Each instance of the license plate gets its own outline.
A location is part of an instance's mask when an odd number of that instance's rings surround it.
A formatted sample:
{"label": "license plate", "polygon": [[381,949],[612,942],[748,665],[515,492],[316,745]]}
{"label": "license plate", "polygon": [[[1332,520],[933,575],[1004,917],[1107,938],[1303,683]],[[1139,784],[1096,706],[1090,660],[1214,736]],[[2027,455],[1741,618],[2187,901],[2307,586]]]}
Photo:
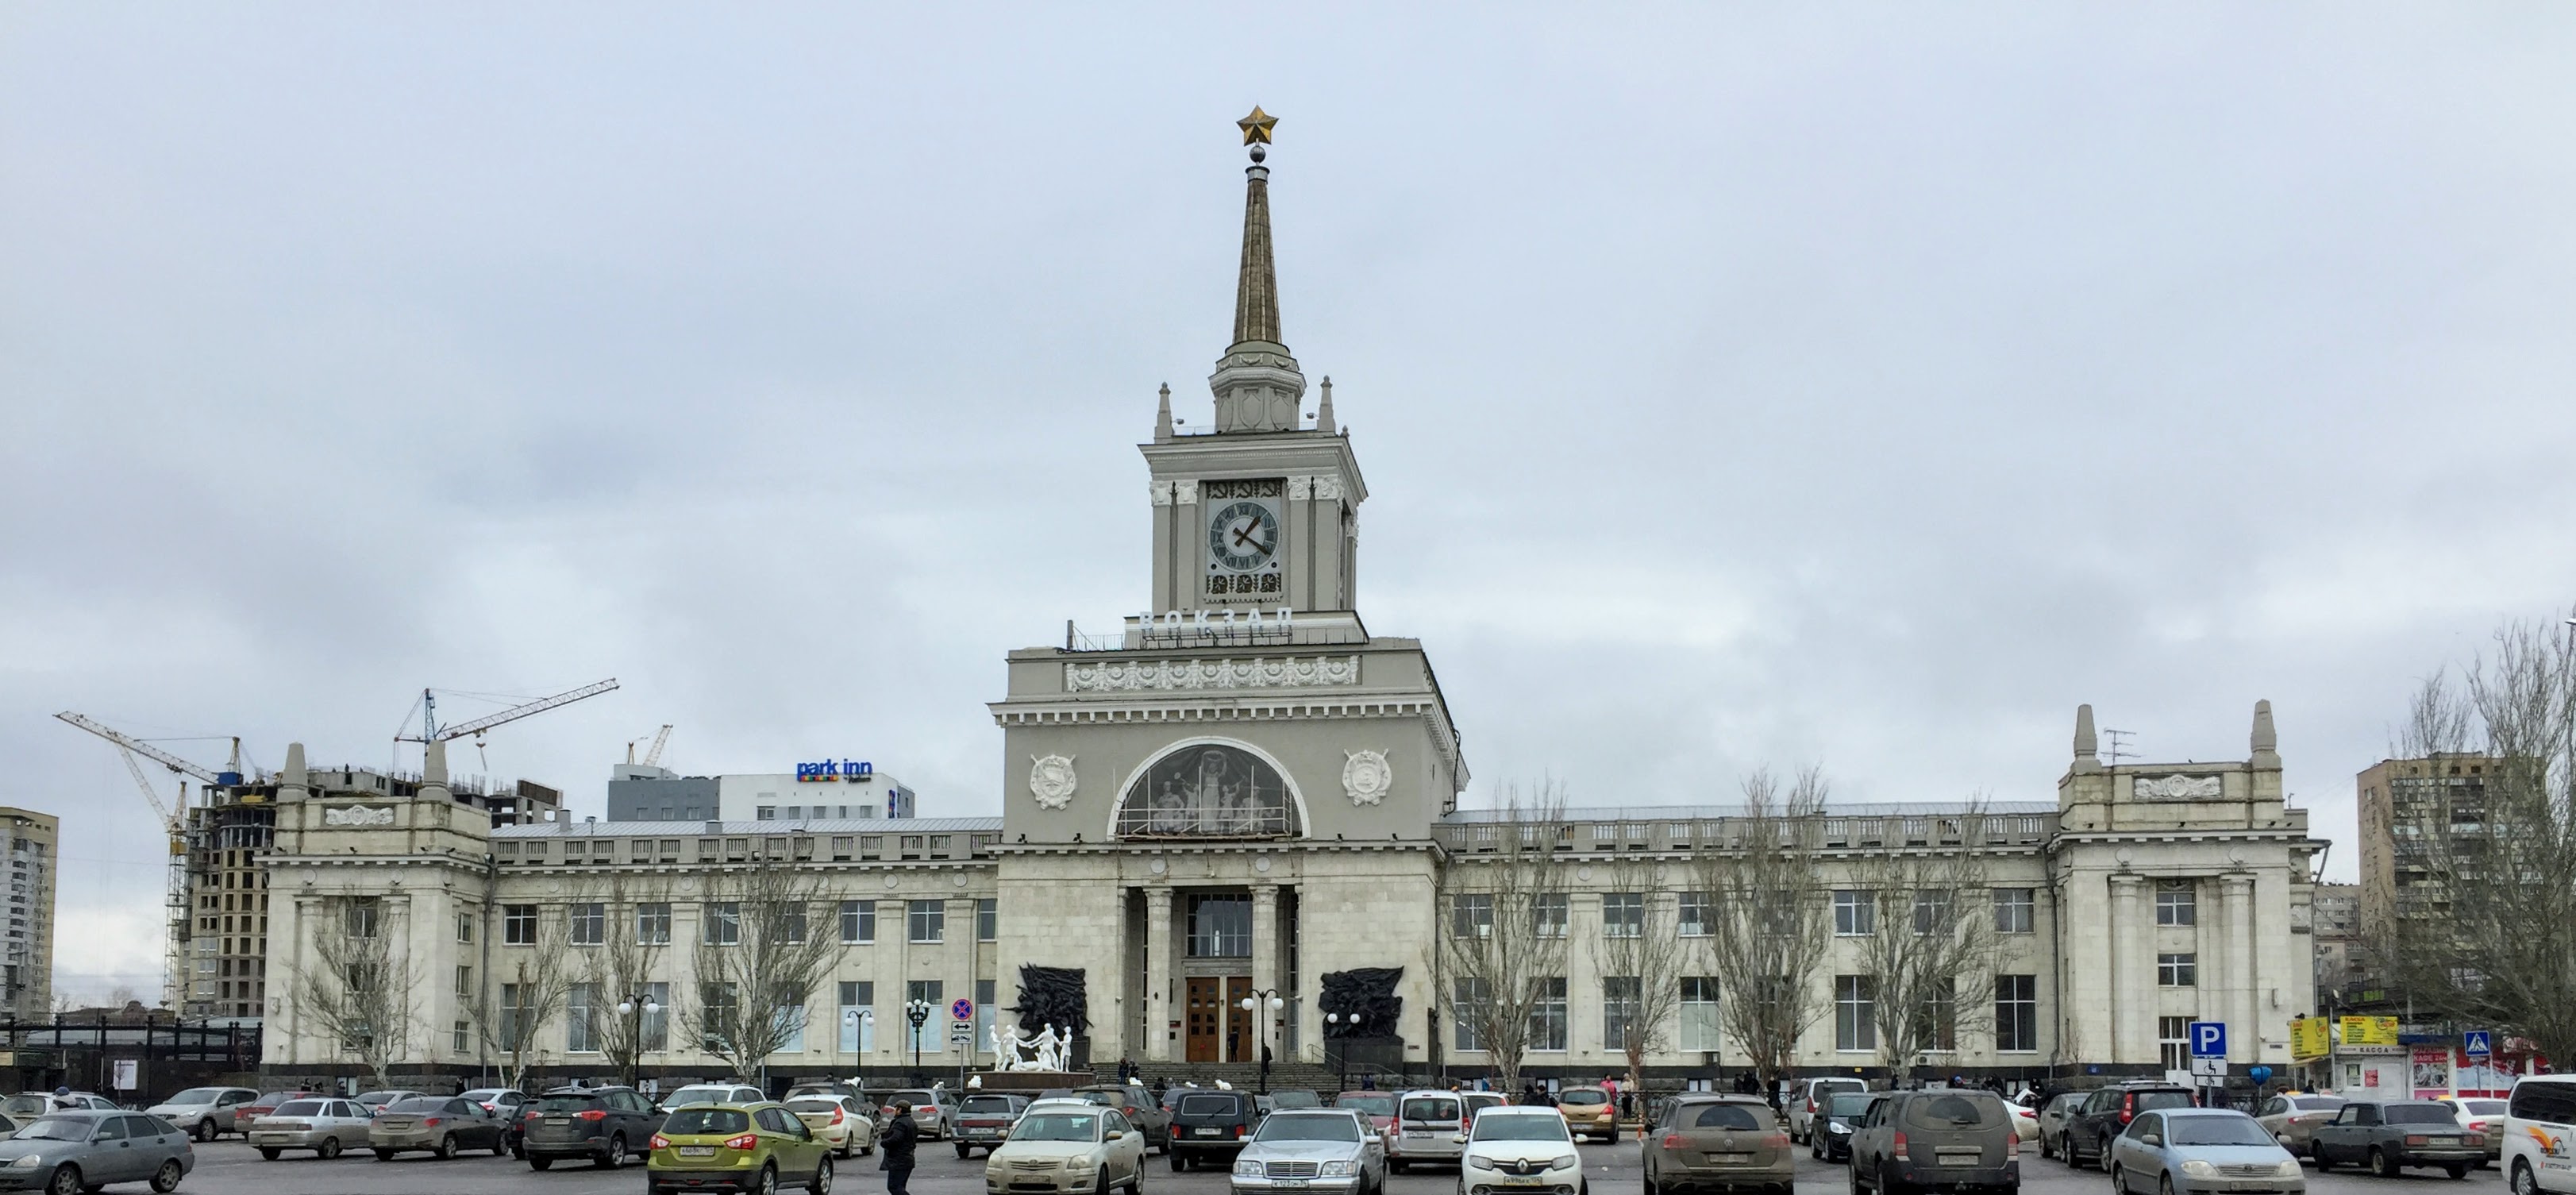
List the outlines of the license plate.
{"label": "license plate", "polygon": [[2453,1146],[2459,1144],[2459,1138],[2454,1136],[2436,1136],[2429,1139],[2431,1143],[2438,1146]]}
{"label": "license plate", "polygon": [[1193,1135],[1204,1137],[1219,1137],[1224,1135],[1223,1130],[1219,1128],[1196,1128],[1191,1130]]}
{"label": "license plate", "polygon": [[1275,1188],[1286,1189],[1300,1189],[1308,1187],[1310,1180],[1302,1178],[1282,1178],[1271,1180],[1270,1185]]}
{"label": "license plate", "polygon": [[1749,1153],[1718,1153],[1706,1155],[1710,1163],[1718,1165],[1745,1165],[1751,1162],[1753,1156]]}
{"label": "license plate", "polygon": [[570,1122],[569,1117],[549,1117],[544,1119],[543,1123],[550,1127],[557,1127],[568,1126]]}
{"label": "license plate", "polygon": [[1936,1151],[1937,1164],[1947,1166],[1972,1166],[1981,1161],[1982,1155],[1980,1151]]}
{"label": "license plate", "polygon": [[711,1157],[714,1152],[714,1146],[682,1146],[678,1148],[678,1155],[685,1157]]}

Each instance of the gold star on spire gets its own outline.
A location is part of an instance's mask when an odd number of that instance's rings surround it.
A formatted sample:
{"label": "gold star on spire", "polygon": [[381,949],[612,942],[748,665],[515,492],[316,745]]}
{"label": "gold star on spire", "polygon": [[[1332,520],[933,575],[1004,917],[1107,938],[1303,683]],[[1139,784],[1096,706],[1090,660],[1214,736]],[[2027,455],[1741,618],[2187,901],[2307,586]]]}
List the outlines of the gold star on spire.
{"label": "gold star on spire", "polygon": [[1257,105],[1249,115],[1236,122],[1243,132],[1243,143],[1247,145],[1272,143],[1272,130],[1278,119],[1268,115]]}

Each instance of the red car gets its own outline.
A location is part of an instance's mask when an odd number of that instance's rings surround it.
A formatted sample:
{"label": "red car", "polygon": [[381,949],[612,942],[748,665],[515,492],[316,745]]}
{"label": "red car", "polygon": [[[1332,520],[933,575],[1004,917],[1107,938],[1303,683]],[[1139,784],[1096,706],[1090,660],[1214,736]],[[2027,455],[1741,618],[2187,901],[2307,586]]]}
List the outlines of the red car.
{"label": "red car", "polygon": [[309,1098],[324,1098],[320,1092],[302,1088],[261,1093],[255,1100],[241,1106],[236,1113],[237,1123],[245,1125],[258,1118],[272,1115],[278,1106],[290,1100]]}
{"label": "red car", "polygon": [[1335,1097],[1333,1107],[1360,1111],[1368,1117],[1374,1130],[1383,1136],[1391,1131],[1396,1115],[1398,1098],[1396,1093],[1380,1091],[1346,1091]]}

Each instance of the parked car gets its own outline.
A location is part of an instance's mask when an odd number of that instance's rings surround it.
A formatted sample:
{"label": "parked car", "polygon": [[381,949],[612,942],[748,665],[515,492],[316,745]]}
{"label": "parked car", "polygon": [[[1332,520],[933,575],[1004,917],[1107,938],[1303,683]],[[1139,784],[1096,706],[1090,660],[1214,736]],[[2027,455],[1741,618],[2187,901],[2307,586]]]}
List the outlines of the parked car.
{"label": "parked car", "polygon": [[2005,1102],[1990,1092],[1971,1089],[1932,1089],[1891,1093],[1874,1103],[1851,1138],[1851,1190],[1890,1195],[1935,1186],[1948,1190],[1967,1188],[2010,1192],[2019,1189],[2018,1143]]}
{"label": "parked car", "polygon": [[864,1087],[855,1083],[840,1081],[828,1081],[793,1085],[781,1098],[781,1103],[811,1096],[841,1096],[853,1098],[870,1107],[875,1105]]}
{"label": "parked car", "polygon": [[2089,1092],[2071,1091],[2050,1096],[2037,1112],[2038,1141],[2042,1158],[2065,1157],[2064,1135],[2074,1114],[2089,1097]]}
{"label": "parked car", "polygon": [[419,1096],[395,1101],[378,1110],[369,1126],[366,1142],[379,1160],[390,1160],[402,1152],[426,1151],[444,1160],[455,1158],[461,1150],[487,1149],[497,1156],[510,1152],[503,1133],[503,1122],[482,1107],[480,1102],[459,1097]]}
{"label": "parked car", "polygon": [[1229,1163],[1263,1118],[1251,1093],[1228,1090],[1198,1090],[1181,1098],[1170,1112],[1168,1158],[1173,1172],[1184,1172],[1203,1164]]}
{"label": "parked car", "polygon": [[1502,1093],[1490,1091],[1465,1091],[1460,1093],[1467,1118],[1471,1120],[1482,1109],[1509,1105],[1509,1101]]}
{"label": "parked car", "polygon": [[[251,1122],[275,1112],[289,1100],[314,1100],[331,1098],[309,1087],[292,1087],[282,1091],[262,1091],[259,1097],[233,1111],[233,1119],[240,1124],[246,1137],[249,1133]],[[17,1109],[0,1104],[14,1113]]]}
{"label": "parked car", "polygon": [[483,1088],[467,1090],[459,1097],[477,1102],[501,1124],[504,1147],[515,1156],[523,1157],[524,1106],[530,1097],[514,1089]]}
{"label": "parked car", "polygon": [[1007,1140],[987,1157],[986,1188],[989,1192],[1099,1195],[1119,1187],[1134,1195],[1141,1191],[1145,1138],[1121,1109],[1089,1101],[1078,1105],[1062,1100],[1035,1103],[1022,1115]]}
{"label": "parked car", "polygon": [[2447,1097],[2434,1101],[2452,1109],[2462,1128],[2482,1134],[2487,1141],[2487,1161],[2492,1162],[2500,1160],[2505,1116],[2509,1105],[2506,1099],[2478,1097]]}
{"label": "parked car", "polygon": [[758,1087],[746,1084],[722,1083],[718,1084],[692,1084],[674,1090],[657,1101],[663,1109],[674,1109],[693,1104],[725,1104],[744,1105],[766,1102],[766,1094]]}
{"label": "parked car", "polygon": [[1504,1191],[1546,1195],[1587,1195],[1588,1188],[1569,1124],[1557,1109],[1540,1106],[1507,1106],[1480,1111],[1470,1122],[1462,1148],[1459,1188],[1468,1195],[1491,1195]]}
{"label": "parked car", "polygon": [[81,1109],[55,1112],[31,1120],[7,1141],[0,1141],[0,1176],[7,1176],[12,1187],[45,1191],[49,1195],[79,1195],[111,1183],[144,1181],[156,1192],[173,1192],[196,1162],[189,1136],[167,1121],[147,1114]]}
{"label": "parked car", "polygon": [[2306,1184],[2302,1164],[2253,1117],[2235,1109],[2185,1108],[2139,1114],[2114,1142],[2111,1169],[2114,1195],[2241,1195],[2245,1193],[2304,1195]]}
{"label": "parked car", "polygon": [[272,1112],[251,1122],[246,1137],[265,1159],[274,1161],[287,1149],[311,1149],[322,1159],[336,1158],[348,1144],[365,1144],[372,1115],[352,1100],[330,1097],[291,1099],[279,1104]]}
{"label": "parked car", "polygon": [[834,1175],[831,1150],[795,1115],[778,1103],[758,1102],[746,1104],[695,1104],[673,1109],[659,1132],[648,1138],[648,1195],[708,1192],[733,1192],[748,1195],[770,1195],[786,1185],[802,1183],[811,1195],[829,1195]]}
{"label": "parked car", "polygon": [[2339,1164],[2365,1165],[2380,1177],[2395,1177],[2408,1167],[2439,1167],[2456,1180],[2486,1158],[2484,1135],[2462,1129],[2451,1110],[2433,1101],[2351,1101],[2338,1111],[2334,1118],[2314,1128],[2310,1150],[2320,1172]]}
{"label": "parked car", "polygon": [[1396,1097],[1394,1093],[1381,1091],[1345,1091],[1335,1097],[1333,1107],[1352,1109],[1367,1117],[1373,1131],[1383,1135],[1392,1131],[1396,1109]]}
{"label": "parked car", "polygon": [[1811,1155],[1819,1160],[1836,1162],[1849,1161],[1850,1142],[1854,1127],[1883,1093],[1836,1091],[1829,1094],[1817,1113],[1808,1135]]}
{"label": "parked car", "polygon": [[381,1108],[399,1100],[420,1097],[427,1093],[405,1090],[375,1090],[360,1093],[350,1098],[355,1102],[371,1111]]}
{"label": "parked car", "polygon": [[1593,1135],[1605,1142],[1614,1142],[1618,1135],[1616,1102],[1604,1087],[1591,1085],[1563,1087],[1557,1094],[1556,1103],[1572,1131],[1578,1136]]}
{"label": "parked car", "polygon": [[1468,1120],[1465,1101],[1460,1093],[1433,1089],[1402,1092],[1398,1099],[1394,1130],[1384,1142],[1388,1169],[1401,1174],[1409,1167],[1428,1164],[1456,1165],[1464,1149],[1458,1139]]}
{"label": "parked car", "polygon": [[241,1132],[244,1123],[237,1120],[238,1111],[260,1096],[253,1088],[219,1087],[188,1088],[145,1110],[149,1114],[159,1116],[192,1135],[197,1141],[211,1141],[221,1134]]}
{"label": "parked car", "polygon": [[586,1158],[602,1169],[621,1168],[660,1127],[660,1113],[638,1093],[627,1087],[566,1087],[550,1090],[525,1107],[522,1119],[524,1159],[532,1169],[542,1171],[560,1159]]}
{"label": "parked car", "polygon": [[2196,1093],[2189,1087],[2161,1082],[2137,1082],[2097,1088],[2069,1116],[2060,1143],[2060,1154],[2070,1166],[2090,1165],[2108,1171],[2110,1144],[2140,1113],[2197,1106]]}
{"label": "parked car", "polygon": [[1263,1122],[1232,1163],[1229,1185],[1230,1195],[1266,1195],[1291,1190],[1324,1192],[1328,1195],[1368,1195],[1385,1190],[1386,1156],[1381,1142],[1358,1113],[1350,1110],[1283,1108]]}
{"label": "parked car", "polygon": [[2576,1191],[2576,1075],[2523,1076],[2512,1089],[2505,1118],[2502,1160],[2512,1195],[2561,1195]]}
{"label": "parked car", "polygon": [[954,1137],[956,1153],[960,1159],[968,1158],[978,1148],[989,1152],[1007,1138],[1011,1128],[1030,1105],[1030,1099],[1014,1093],[980,1093],[967,1096],[958,1107]]}
{"label": "parked car", "polygon": [[2286,1093],[2268,1098],[2257,1107],[2256,1119],[2275,1140],[2297,1156],[2308,1153],[2311,1136],[2315,1127],[2332,1119],[2345,1103],[2344,1099],[2335,1095]]}
{"label": "parked car", "polygon": [[1325,1106],[1319,1093],[1306,1089],[1276,1089],[1269,1093],[1276,1111],[1317,1109]]}
{"label": "parked car", "polygon": [[851,1094],[809,1094],[790,1098],[783,1102],[788,1110],[804,1122],[809,1130],[838,1156],[844,1158],[875,1152],[879,1125],[870,1109],[859,1096]]}
{"label": "parked car", "polygon": [[1767,1103],[1751,1095],[1688,1094],[1666,1101],[1656,1122],[1650,1126],[1641,1148],[1645,1191],[1652,1195],[1698,1190],[1731,1192],[1753,1190],[1793,1195],[1795,1162],[1788,1138]]}
{"label": "parked car", "polygon": [[1792,1088],[1792,1097],[1787,1103],[1789,1131],[1793,1140],[1812,1144],[1815,1119],[1824,1108],[1830,1096],[1837,1093],[1856,1093],[1866,1091],[1868,1086],[1863,1080],[1851,1077],[1820,1077],[1802,1080],[1797,1088]]}
{"label": "parked car", "polygon": [[1167,1104],[1157,1101],[1142,1086],[1103,1084],[1074,1089],[1074,1096],[1093,1103],[1118,1108],[1133,1127],[1142,1132],[1147,1145],[1169,1152],[1172,1141],[1172,1115]]}

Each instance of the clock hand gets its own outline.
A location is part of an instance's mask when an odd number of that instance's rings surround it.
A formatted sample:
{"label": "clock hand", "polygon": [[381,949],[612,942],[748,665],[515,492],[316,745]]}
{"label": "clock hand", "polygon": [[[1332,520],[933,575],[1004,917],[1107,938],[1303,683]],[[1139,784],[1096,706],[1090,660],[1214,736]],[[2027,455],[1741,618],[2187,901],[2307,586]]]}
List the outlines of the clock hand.
{"label": "clock hand", "polygon": [[1249,546],[1256,547],[1260,546],[1251,542],[1250,535],[1256,524],[1247,523],[1245,526],[1233,532],[1235,544],[1239,547]]}

